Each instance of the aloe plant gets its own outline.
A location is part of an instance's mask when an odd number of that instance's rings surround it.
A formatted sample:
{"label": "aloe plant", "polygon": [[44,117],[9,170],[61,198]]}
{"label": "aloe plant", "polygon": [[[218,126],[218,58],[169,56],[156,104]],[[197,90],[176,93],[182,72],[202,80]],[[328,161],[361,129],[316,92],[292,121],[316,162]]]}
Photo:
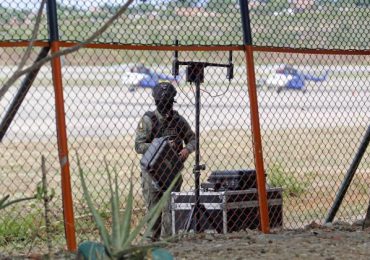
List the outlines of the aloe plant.
{"label": "aloe plant", "polygon": [[124,213],[122,217],[120,217],[119,206],[119,196],[117,174],[116,170],[114,169],[115,174],[114,183],[113,185],[110,171],[105,159],[106,171],[108,175],[111,196],[110,197],[112,221],[111,233],[110,234],[104,224],[104,222],[94,205],[88,190],[85,179],[83,170],[82,170],[78,156],[77,157],[77,162],[82,186],[85,199],[92,214],[97,227],[108,258],[118,259],[145,253],[155,245],[132,245],[133,241],[139,236],[141,231],[146,227],[144,234],[142,239],[146,237],[151,229],[154,225],[162,210],[170,196],[171,191],[178,180],[180,175],[175,178],[170,186],[155,207],[150,210],[141,220],[136,227],[131,228],[131,220],[133,208],[133,189],[132,178],[130,179],[129,192]]}

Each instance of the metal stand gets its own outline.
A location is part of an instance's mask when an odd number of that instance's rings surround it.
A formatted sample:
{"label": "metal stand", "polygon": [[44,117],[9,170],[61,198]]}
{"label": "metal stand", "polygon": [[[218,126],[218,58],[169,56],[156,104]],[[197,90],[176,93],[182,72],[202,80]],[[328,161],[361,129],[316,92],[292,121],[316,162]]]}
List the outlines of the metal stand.
{"label": "metal stand", "polygon": [[[353,161],[352,162],[343,182],[338,192],[332,207],[331,208],[325,221],[325,223],[327,223],[332,222],[341,204],[343,199],[354,176],[360,162],[369,144],[370,140],[370,125],[369,125],[364,137],[358,150]],[[370,217],[370,213],[366,215]],[[370,208],[370,203],[369,205],[369,210]]]}
{"label": "metal stand", "polygon": [[206,209],[204,205],[200,203],[200,171],[206,168],[204,164],[202,166],[200,163],[200,141],[199,143],[200,129],[200,78],[196,76],[195,78],[196,92],[196,99],[195,103],[196,113],[196,130],[196,141],[195,160],[195,164],[193,168],[193,172],[195,179],[195,203],[192,207],[187,221],[185,227],[188,232],[191,228],[193,218],[195,222],[194,225],[194,231],[195,233],[203,231],[200,222],[201,215],[202,216],[208,215]]}
{"label": "metal stand", "polygon": [[[200,171],[206,168],[204,164],[202,166],[200,163],[199,132],[200,124],[200,85],[204,80],[204,68],[208,66],[223,67],[227,67],[227,77],[229,80],[233,78],[233,73],[232,54],[233,53],[229,52],[229,64],[222,64],[202,62],[182,62],[178,61],[178,51],[175,51],[174,55],[173,68],[172,72],[174,76],[178,76],[179,72],[179,65],[187,65],[186,76],[188,82],[195,83],[196,89],[195,105],[196,111],[196,116],[195,120],[196,126],[196,139],[195,160],[195,164],[193,168],[193,172],[195,179],[195,202],[190,211],[190,213],[185,225],[186,230],[189,231],[191,228],[192,224],[194,224],[194,232],[196,233],[204,231],[204,225],[202,228],[201,222],[201,218],[211,219],[204,205],[200,203]],[[211,225],[213,226],[215,222],[210,221]],[[178,40],[174,43],[178,46]]]}
{"label": "metal stand", "polygon": [[[41,68],[35,68],[28,73],[24,80],[23,80],[18,92],[6,113],[6,114],[0,124],[0,142],[1,142],[7,131],[18,110],[22,103],[25,97],[33,83],[40,69]],[[35,62],[35,63],[46,57],[48,53],[50,48],[48,47],[44,47],[40,52]]]}

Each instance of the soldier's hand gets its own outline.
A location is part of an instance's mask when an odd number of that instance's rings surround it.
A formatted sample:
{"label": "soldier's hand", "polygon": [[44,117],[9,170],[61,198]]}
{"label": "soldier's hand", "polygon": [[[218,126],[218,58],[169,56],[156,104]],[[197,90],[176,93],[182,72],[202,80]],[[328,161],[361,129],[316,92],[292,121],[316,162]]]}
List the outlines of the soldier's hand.
{"label": "soldier's hand", "polygon": [[169,140],[169,143],[172,148],[176,148],[176,144],[175,140]]}
{"label": "soldier's hand", "polygon": [[187,148],[183,148],[179,153],[180,158],[183,162],[184,161],[188,158],[189,154],[190,154],[188,149]]}

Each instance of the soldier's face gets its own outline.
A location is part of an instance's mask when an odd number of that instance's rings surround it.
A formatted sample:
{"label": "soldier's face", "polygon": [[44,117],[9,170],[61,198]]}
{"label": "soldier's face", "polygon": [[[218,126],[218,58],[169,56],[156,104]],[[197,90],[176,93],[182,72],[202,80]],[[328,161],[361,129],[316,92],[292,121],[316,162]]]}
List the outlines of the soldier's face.
{"label": "soldier's face", "polygon": [[156,101],[156,105],[158,110],[161,115],[166,116],[170,114],[173,110],[173,108],[174,100],[172,99],[168,100],[164,100]]}

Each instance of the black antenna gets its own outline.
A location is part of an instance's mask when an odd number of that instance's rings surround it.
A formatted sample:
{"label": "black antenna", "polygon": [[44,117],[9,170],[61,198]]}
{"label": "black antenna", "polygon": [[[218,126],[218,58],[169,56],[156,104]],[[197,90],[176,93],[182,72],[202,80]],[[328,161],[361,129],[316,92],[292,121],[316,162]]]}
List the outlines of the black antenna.
{"label": "black antenna", "polygon": [[[174,77],[175,75],[175,77],[179,75],[179,69],[178,54],[178,50],[175,50],[174,52],[172,68],[172,73]],[[176,38],[175,42],[175,46],[178,46],[179,42]]]}
{"label": "black antenna", "polygon": [[227,69],[227,73],[226,78],[230,80],[233,79],[234,75],[234,68],[233,64],[232,51],[229,51],[229,63]]}

